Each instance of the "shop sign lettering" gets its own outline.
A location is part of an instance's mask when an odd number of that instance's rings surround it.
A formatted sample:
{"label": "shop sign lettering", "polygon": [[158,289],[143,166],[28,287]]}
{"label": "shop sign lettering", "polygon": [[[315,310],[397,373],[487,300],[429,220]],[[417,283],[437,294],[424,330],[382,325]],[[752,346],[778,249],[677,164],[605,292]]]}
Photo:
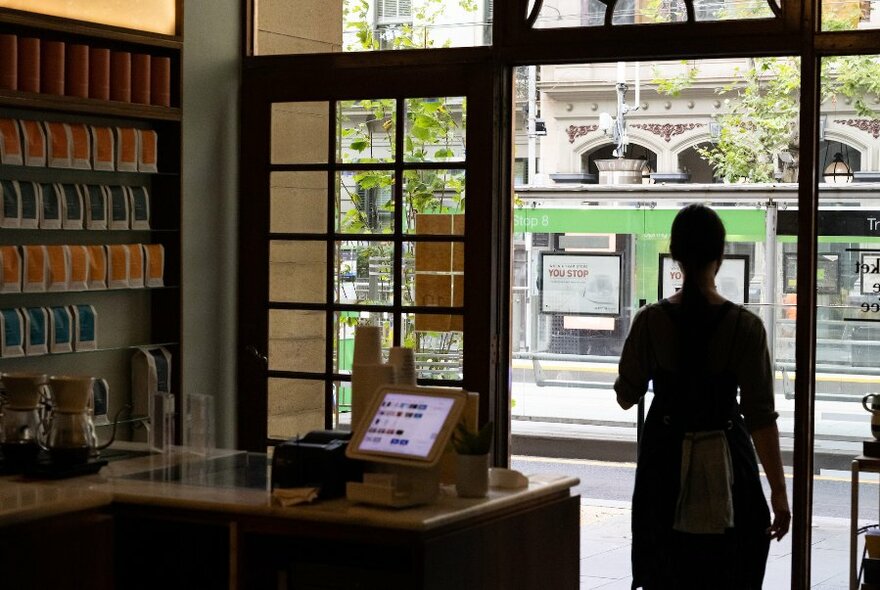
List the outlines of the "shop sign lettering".
{"label": "shop sign lettering", "polygon": [[[876,253],[862,253],[860,261],[855,263],[855,273],[860,277],[861,289],[861,294],[875,296],[880,295],[880,254]],[[861,303],[860,308],[861,312],[866,313],[880,313],[880,297],[877,297],[875,301],[868,300]],[[872,219],[869,220],[875,228],[876,226]]]}

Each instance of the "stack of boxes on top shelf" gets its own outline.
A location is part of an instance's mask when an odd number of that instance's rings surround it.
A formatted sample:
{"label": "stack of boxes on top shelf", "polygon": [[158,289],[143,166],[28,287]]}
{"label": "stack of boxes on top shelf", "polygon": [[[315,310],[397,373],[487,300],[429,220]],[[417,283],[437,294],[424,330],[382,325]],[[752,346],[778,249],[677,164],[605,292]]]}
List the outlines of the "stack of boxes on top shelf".
{"label": "stack of boxes on top shelf", "polygon": [[166,56],[120,51],[78,43],[67,43],[55,39],[20,36],[13,34],[0,34],[0,90],[59,95],[108,101],[127,102],[164,107],[171,107],[171,58]]}

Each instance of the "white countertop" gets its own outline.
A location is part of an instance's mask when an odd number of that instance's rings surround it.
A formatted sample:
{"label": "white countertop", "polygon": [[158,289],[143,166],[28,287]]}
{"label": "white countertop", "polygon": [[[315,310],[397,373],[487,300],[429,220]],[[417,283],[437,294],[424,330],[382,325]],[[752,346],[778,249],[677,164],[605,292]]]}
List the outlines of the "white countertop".
{"label": "white countertop", "polygon": [[[577,478],[542,474],[531,475],[528,488],[516,490],[490,489],[488,497],[480,499],[457,498],[453,486],[441,486],[440,498],[432,504],[403,509],[382,508],[353,504],[344,499],[325,500],[306,505],[283,507],[274,504],[269,490],[239,486],[220,486],[198,482],[199,468],[205,466],[205,459],[180,452],[164,455],[152,455],[113,461],[97,474],[61,480],[31,480],[16,476],[0,477],[0,526],[118,503],[209,511],[245,515],[424,531],[511,507],[567,490],[580,482]],[[172,470],[178,474],[190,470],[198,476],[189,478],[189,483],[130,478],[135,474],[150,472],[162,474],[162,470]],[[210,459],[233,457],[242,453],[236,451],[213,451]]]}

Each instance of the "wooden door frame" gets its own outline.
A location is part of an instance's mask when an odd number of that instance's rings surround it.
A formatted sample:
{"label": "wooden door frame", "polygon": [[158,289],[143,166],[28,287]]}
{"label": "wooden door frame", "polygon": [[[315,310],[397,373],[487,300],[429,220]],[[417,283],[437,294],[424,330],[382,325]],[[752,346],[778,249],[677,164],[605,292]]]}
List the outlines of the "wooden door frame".
{"label": "wooden door frame", "polygon": [[[508,88],[486,49],[458,51],[459,60],[436,59],[436,52],[425,52],[418,64],[402,63],[393,55],[386,56],[382,65],[367,68],[347,54],[246,59],[243,75],[242,127],[239,265],[238,374],[239,446],[249,450],[264,450],[268,441],[266,420],[268,415],[266,356],[268,327],[266,303],[269,299],[268,286],[269,201],[271,106],[272,102],[327,101],[364,97],[468,96],[466,181],[469,197],[466,209],[465,274],[467,285],[463,310],[467,328],[464,334],[464,389],[481,393],[481,418],[488,420],[492,409],[510,406],[499,395],[509,397],[507,382],[499,386],[499,351],[506,351],[507,330],[500,329],[497,319],[503,317],[495,307],[498,302],[504,302],[510,268],[502,268],[510,238],[510,214],[500,218],[503,186],[499,179],[503,167],[490,156],[501,146],[501,139],[507,128],[497,117],[495,106]],[[505,443],[496,445],[496,457],[507,457],[508,448]],[[324,382],[334,380],[328,366]]]}

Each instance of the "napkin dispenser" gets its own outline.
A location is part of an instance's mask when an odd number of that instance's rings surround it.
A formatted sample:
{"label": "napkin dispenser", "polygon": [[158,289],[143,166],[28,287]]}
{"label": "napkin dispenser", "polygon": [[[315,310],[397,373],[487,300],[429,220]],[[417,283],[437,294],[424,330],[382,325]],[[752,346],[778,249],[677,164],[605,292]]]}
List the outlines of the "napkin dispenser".
{"label": "napkin dispenser", "polygon": [[363,471],[361,462],[347,458],[345,452],[351,436],[350,432],[327,430],[311,431],[306,436],[290,439],[276,446],[273,453],[271,483],[273,488],[319,488],[318,497],[324,499],[345,496],[346,481],[360,480]]}

